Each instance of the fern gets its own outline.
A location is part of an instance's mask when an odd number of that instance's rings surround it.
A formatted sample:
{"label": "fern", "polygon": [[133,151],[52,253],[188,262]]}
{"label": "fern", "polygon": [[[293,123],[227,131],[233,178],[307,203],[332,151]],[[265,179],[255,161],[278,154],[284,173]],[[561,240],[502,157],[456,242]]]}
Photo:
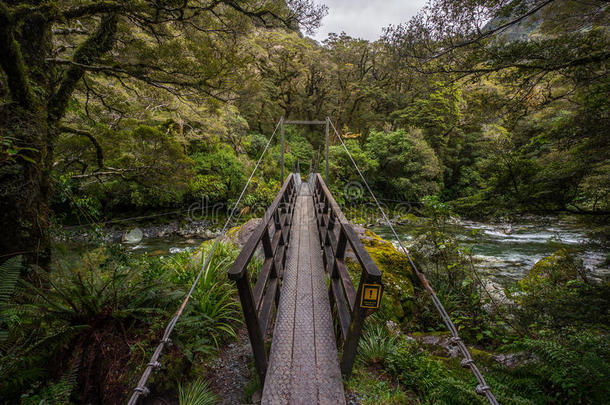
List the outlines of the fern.
{"label": "fern", "polygon": [[382,325],[376,324],[367,324],[367,328],[360,340],[358,346],[358,353],[357,362],[366,364],[381,363],[386,362],[390,355],[392,353],[397,349],[398,343],[397,337],[389,335],[386,328]]}
{"label": "fern", "polygon": [[75,354],[69,368],[57,382],[50,381],[35,393],[22,395],[21,402],[22,405],[44,405],[48,404],[59,405],[72,405],[71,396],[77,387],[78,381],[78,374],[79,368],[77,359],[79,358],[78,353]]}
{"label": "fern", "polygon": [[8,330],[4,328],[10,317],[16,315],[7,312],[7,305],[10,298],[14,293],[23,268],[21,256],[16,256],[7,260],[0,265],[0,343],[7,340],[8,336]]}
{"label": "fern", "polygon": [[16,256],[7,260],[0,265],[0,303],[6,303],[13,293],[14,293],[16,285],[19,279],[22,268],[22,256]]}
{"label": "fern", "polygon": [[[24,280],[18,283],[17,292],[12,302],[3,306],[3,316],[11,316],[8,320],[12,331],[6,344],[0,344],[0,397],[15,401],[34,387],[34,392],[47,401],[57,402],[57,398],[63,398],[73,389],[70,365],[68,360],[79,350],[86,348],[88,355],[83,357],[85,362],[79,369],[83,379],[90,378],[89,373],[105,359],[104,351],[99,348],[106,340],[122,334],[128,336],[140,327],[151,324],[168,316],[167,308],[183,295],[175,288],[167,289],[164,276],[153,280],[144,280],[137,263],[104,249],[97,249],[88,253],[82,260],[67,267],[56,266],[51,272],[38,271],[36,275],[46,288],[41,288]],[[59,372],[66,378],[40,387],[41,381],[48,381]],[[83,400],[95,402],[97,398],[83,396]]]}
{"label": "fern", "polygon": [[217,396],[209,389],[208,383],[205,380],[199,379],[185,386],[179,385],[179,405],[213,405],[219,403]]}
{"label": "fern", "polygon": [[539,337],[535,339],[527,338],[506,348],[512,350],[522,350],[532,354],[534,359],[531,363],[522,365],[518,370],[522,375],[529,374],[532,378],[538,381],[539,386],[544,388],[547,394],[554,401],[565,403],[603,403],[610,395],[610,388],[607,383],[610,378],[610,343],[608,337],[603,335],[598,335],[585,331],[563,330],[560,334]]}
{"label": "fern", "polygon": [[[183,349],[188,359],[192,361],[196,352],[206,355],[213,353],[223,340],[229,337],[236,337],[235,326],[241,322],[238,304],[234,297],[236,288],[228,280],[226,274],[229,267],[239,251],[232,245],[221,243],[207,268],[202,275],[193,294],[190,304],[182,318],[176,332],[179,338],[184,342]],[[182,258],[177,258],[176,265],[171,268],[170,279],[174,282],[187,286],[191,285],[200,270],[203,259],[209,252],[209,245],[202,252],[200,262],[193,262],[192,257],[188,256],[188,262]]]}

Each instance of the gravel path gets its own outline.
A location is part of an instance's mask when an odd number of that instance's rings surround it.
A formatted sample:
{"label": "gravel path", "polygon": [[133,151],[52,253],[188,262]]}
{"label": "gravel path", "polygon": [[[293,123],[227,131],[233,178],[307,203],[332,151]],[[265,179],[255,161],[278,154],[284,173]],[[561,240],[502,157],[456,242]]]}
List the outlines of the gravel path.
{"label": "gravel path", "polygon": [[241,405],[245,387],[246,387],[252,377],[248,367],[252,358],[252,352],[246,329],[242,328],[238,333],[238,339],[234,342],[229,344],[221,349],[217,358],[211,366],[207,376],[212,388],[221,399],[223,405]]}

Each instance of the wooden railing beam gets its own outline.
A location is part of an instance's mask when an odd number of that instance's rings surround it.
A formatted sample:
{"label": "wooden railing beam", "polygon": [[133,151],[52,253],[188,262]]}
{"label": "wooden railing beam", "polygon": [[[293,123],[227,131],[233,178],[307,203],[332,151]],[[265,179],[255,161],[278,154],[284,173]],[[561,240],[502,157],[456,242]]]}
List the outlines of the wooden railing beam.
{"label": "wooden railing beam", "polygon": [[[373,310],[361,307],[360,302],[364,284],[381,284],[381,273],[343,213],[324,182],[320,174],[316,173],[314,177],[315,184],[313,188],[316,220],[326,269],[330,274],[330,282],[329,295],[331,303],[335,304],[341,332],[343,339],[343,352],[340,364],[342,374],[348,378],[351,374],[357,351],[358,344],[362,331],[365,319]],[[359,286],[355,289],[345,262],[345,254],[348,243],[362,269],[362,273]]]}

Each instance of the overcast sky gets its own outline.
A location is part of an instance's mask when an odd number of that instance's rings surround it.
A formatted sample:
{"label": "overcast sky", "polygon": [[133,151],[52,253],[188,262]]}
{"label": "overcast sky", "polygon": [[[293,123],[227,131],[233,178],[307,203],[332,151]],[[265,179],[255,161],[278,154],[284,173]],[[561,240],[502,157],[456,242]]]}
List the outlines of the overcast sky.
{"label": "overcast sky", "polygon": [[313,37],[320,42],[326,38],[328,33],[333,32],[338,33],[345,31],[349,36],[371,40],[375,40],[379,38],[382,32],[382,28],[391,24],[395,25],[407,21],[424,6],[427,0],[317,0],[315,3],[328,5],[328,14],[322,21],[322,25]]}

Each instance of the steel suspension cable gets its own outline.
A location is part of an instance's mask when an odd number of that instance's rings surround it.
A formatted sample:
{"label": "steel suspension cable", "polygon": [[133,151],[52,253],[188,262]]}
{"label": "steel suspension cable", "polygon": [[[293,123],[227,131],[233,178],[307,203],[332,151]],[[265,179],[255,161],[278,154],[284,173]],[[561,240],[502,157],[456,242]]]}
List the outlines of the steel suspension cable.
{"label": "steel suspension cable", "polygon": [[425,274],[419,271],[408,250],[404,245],[382,207],[359,168],[330,118],[327,118],[338,138],[376,205],[392,232],[399,245],[407,257],[412,268],[430,296],[442,319],[452,335],[451,341],[458,347],[463,357],[461,364],[464,367],[469,367],[478,382],[475,392],[480,395],[484,395],[492,405],[498,405],[498,402],[486,382],[482,374],[476,365],[468,349],[459,336],[458,331],[444,307],[426,278]]}
{"label": "steel suspension cable", "polygon": [[233,207],[221,231],[215,239],[214,243],[199,272],[182,303],[174,316],[170,321],[165,329],[162,339],[155,350],[141,376],[127,405],[135,405],[139,397],[150,392],[146,384],[153,370],[161,367],[159,360],[163,348],[171,342],[170,337],[173,330],[181,316],[199,281],[204,272],[207,268],[218,245],[224,236],[233,217],[251,181],[261,162],[273,139],[280,125],[281,121],[279,121],[260,156],[252,172]]}

